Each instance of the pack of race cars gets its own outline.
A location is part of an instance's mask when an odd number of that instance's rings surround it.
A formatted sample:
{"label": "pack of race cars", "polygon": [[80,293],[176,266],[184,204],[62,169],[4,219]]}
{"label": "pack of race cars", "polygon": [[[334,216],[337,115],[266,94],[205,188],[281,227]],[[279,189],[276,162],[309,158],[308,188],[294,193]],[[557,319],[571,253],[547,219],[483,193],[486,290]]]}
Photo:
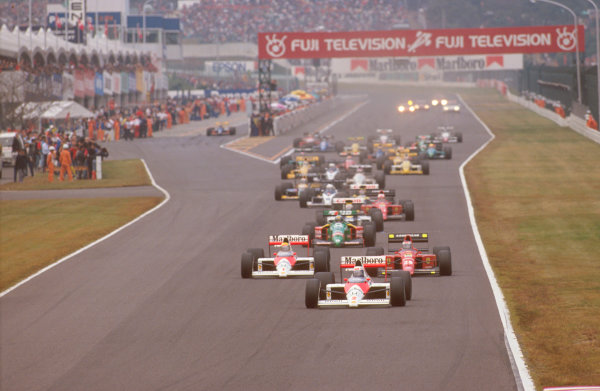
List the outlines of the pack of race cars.
{"label": "pack of race cars", "polygon": [[[444,126],[438,132],[419,136],[403,145],[401,137],[389,129],[380,129],[366,137],[354,137],[343,141],[315,134],[294,139],[294,153],[280,159],[281,179],[286,180],[275,187],[274,196],[276,201],[292,200],[298,203],[300,208],[316,208],[314,221],[307,222],[300,231],[290,226],[290,234],[271,235],[268,239],[268,254],[261,248],[249,248],[241,256],[241,274],[243,278],[308,278],[305,288],[305,304],[307,308],[389,306],[405,306],[407,301],[412,299],[412,278],[419,275],[448,276],[452,274],[451,249],[447,246],[435,246],[430,250],[428,246],[430,236],[425,232],[413,232],[409,224],[416,218],[413,200],[396,200],[396,189],[386,189],[386,175],[429,175],[429,159],[452,159],[452,148],[447,144],[462,142],[462,134]],[[365,248],[365,256],[341,256],[340,261],[340,281],[336,283],[336,276],[331,267],[331,249],[343,248],[360,247]],[[385,227],[386,247],[377,245],[377,232],[383,232]],[[395,221],[403,222],[399,227]]]}

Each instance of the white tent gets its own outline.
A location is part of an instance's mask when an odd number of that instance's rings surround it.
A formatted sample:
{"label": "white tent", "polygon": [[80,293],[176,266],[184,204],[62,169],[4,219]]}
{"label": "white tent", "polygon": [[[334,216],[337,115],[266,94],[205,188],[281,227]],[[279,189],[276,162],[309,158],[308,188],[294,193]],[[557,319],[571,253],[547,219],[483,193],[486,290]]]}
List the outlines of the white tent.
{"label": "white tent", "polygon": [[21,105],[17,110],[22,110],[24,113],[24,118],[29,119],[39,118],[40,119],[51,119],[55,120],[66,119],[68,115],[71,118],[89,118],[94,117],[94,114],[78,103],[73,101],[55,101],[51,102],[30,102]]}

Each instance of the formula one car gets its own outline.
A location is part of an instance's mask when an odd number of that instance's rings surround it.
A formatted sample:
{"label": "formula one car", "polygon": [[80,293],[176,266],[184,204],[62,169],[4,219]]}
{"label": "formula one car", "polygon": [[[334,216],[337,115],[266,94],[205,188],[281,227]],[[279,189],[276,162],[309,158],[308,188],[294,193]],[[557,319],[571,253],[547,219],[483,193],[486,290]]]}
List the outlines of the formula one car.
{"label": "formula one car", "polygon": [[426,161],[419,161],[417,164],[410,160],[408,154],[404,154],[404,156],[400,155],[396,155],[393,160],[388,160],[384,162],[383,170],[385,174],[398,175],[429,175],[429,163]]}
{"label": "formula one car", "polygon": [[352,272],[348,278],[344,278],[343,282],[336,284],[334,273],[316,273],[314,278],[307,281],[305,292],[305,304],[307,308],[332,307],[347,307],[354,308],[372,306],[405,306],[408,299],[408,290],[411,289],[410,296],[412,296],[412,286],[410,274],[398,271],[393,274],[389,280],[386,278],[384,282],[374,282],[368,274],[367,270],[386,266],[386,257],[342,257],[340,264],[340,275],[343,269]]}
{"label": "formula one car", "polygon": [[443,145],[443,141],[436,140],[424,145],[424,149],[419,155],[419,159],[452,159],[452,148],[449,146]]}
{"label": "formula one car", "polygon": [[431,135],[434,141],[440,141],[444,143],[460,143],[464,140],[461,132],[453,132],[454,126],[440,126],[438,128],[439,132]]}
{"label": "formula one car", "polygon": [[398,135],[392,135],[393,130],[389,129],[376,129],[376,135],[372,135],[367,137],[367,149],[370,153],[374,153],[374,151],[379,150],[386,152],[386,150],[393,150],[399,146],[401,146],[401,137]]}
{"label": "formula one car", "polygon": [[311,246],[344,247],[370,247],[375,245],[376,237],[376,229],[375,224],[371,224],[363,226],[358,226],[345,222],[342,216],[337,215],[333,222],[320,226],[310,222],[303,227],[303,235],[309,235],[311,239]]}
{"label": "formula one car", "polygon": [[446,105],[443,106],[443,112],[446,113],[460,113],[461,107],[458,103],[458,102],[454,100],[449,100]]}
{"label": "formula one car", "polygon": [[320,191],[324,184],[318,182],[314,182],[312,177],[310,175],[305,178],[300,178],[300,180],[295,179],[294,182],[284,182],[280,184],[275,187],[274,196],[275,200],[279,201],[282,200],[298,200],[301,193],[308,189],[315,189],[315,191]]}
{"label": "formula one car", "polygon": [[340,141],[333,143],[333,136],[324,136],[317,133],[313,134],[306,133],[302,138],[295,138],[293,142],[293,146],[296,152],[341,152],[344,147],[344,143]]}
{"label": "formula one car", "polygon": [[306,177],[309,173],[314,172],[324,163],[324,158],[319,155],[299,155],[292,158],[280,161],[281,179],[292,179],[300,177]]}
{"label": "formula one car", "polygon": [[[388,249],[387,256],[391,258],[390,269],[409,271],[411,275],[437,275],[448,276],[452,274],[451,254],[450,247],[446,246],[433,247],[431,254],[428,250],[428,247],[415,247],[414,243],[427,243],[430,236],[426,233],[388,233]],[[384,251],[382,247],[367,248],[367,255],[383,255]],[[401,249],[390,249],[390,243],[402,243]]]}
{"label": "formula one car", "polygon": [[360,207],[364,204],[364,200],[360,198],[336,198],[333,200],[334,206],[333,204],[334,209],[316,210],[316,220],[317,224],[322,226],[335,221],[336,216],[342,216],[345,222],[357,226],[365,226],[375,224],[376,231],[379,232],[383,231],[383,216],[380,210],[376,208],[372,210],[366,211]]}
{"label": "formula one car", "polygon": [[[330,270],[330,258],[329,249],[314,249],[312,258],[308,256],[304,257],[299,256],[292,250],[291,245],[300,245],[307,246],[307,256],[309,252],[309,235],[271,235],[268,240],[269,250],[269,256],[265,257],[263,248],[252,248],[248,249],[242,254],[241,261],[241,278],[276,277],[283,278],[288,277],[313,276],[315,272],[326,272]],[[277,247],[279,249],[271,255],[271,246]]]}
{"label": "formula one car", "polygon": [[372,176],[368,175],[372,172],[372,166],[368,168],[364,168],[364,166],[359,166],[352,177],[347,178],[346,184],[349,188],[352,184],[358,186],[373,184],[377,184],[381,190],[385,187],[386,182],[384,173],[377,172]]}
{"label": "formula one car", "polygon": [[393,220],[414,221],[414,205],[412,201],[408,200],[403,200],[396,204],[387,197],[385,193],[381,192],[376,200],[368,204],[360,206],[362,210],[367,213],[374,213],[376,210],[381,212],[382,218],[385,221]]}
{"label": "formula one car", "polygon": [[355,157],[361,164],[367,157],[367,147],[360,144],[361,141],[364,141],[364,137],[349,137],[348,140],[351,141],[351,145],[347,146],[344,145],[343,150],[338,154],[343,157],[350,156]]}
{"label": "formula one car", "polygon": [[301,208],[314,207],[331,206],[333,202],[336,197],[345,197],[348,195],[346,193],[338,191],[333,184],[328,184],[323,188],[318,189],[312,188],[307,189],[299,194],[299,203]]}
{"label": "formula one car", "polygon": [[231,135],[235,135],[236,133],[236,129],[235,127],[227,126],[230,124],[227,122],[216,122],[216,126],[207,128],[206,133],[207,136],[212,136]]}

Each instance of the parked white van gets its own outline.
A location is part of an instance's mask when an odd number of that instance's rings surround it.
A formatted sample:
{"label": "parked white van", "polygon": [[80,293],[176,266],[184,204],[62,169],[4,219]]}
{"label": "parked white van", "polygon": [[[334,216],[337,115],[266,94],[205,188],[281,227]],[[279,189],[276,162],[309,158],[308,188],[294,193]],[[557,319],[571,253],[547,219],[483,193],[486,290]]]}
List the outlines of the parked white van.
{"label": "parked white van", "polygon": [[12,147],[13,143],[16,133],[10,132],[0,133],[0,141],[2,150],[1,154],[2,160],[2,166],[7,165],[14,166],[15,164],[17,153],[12,151]]}

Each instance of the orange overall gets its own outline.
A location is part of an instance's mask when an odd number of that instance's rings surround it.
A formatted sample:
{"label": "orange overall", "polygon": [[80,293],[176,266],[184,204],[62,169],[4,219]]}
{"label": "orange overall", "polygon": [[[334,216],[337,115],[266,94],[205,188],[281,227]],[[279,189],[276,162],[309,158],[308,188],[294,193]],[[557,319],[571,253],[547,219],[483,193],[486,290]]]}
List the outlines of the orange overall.
{"label": "orange overall", "polygon": [[73,177],[71,169],[72,162],[70,153],[67,149],[63,149],[60,153],[59,159],[60,161],[60,178],[59,176],[60,181],[63,181],[65,172],[67,173],[70,181],[72,181]]}
{"label": "orange overall", "polygon": [[46,167],[47,165],[48,174],[48,178],[49,182],[53,182],[54,175],[54,171],[55,167],[53,161],[54,161],[55,153],[54,151],[50,151],[47,156]]}

